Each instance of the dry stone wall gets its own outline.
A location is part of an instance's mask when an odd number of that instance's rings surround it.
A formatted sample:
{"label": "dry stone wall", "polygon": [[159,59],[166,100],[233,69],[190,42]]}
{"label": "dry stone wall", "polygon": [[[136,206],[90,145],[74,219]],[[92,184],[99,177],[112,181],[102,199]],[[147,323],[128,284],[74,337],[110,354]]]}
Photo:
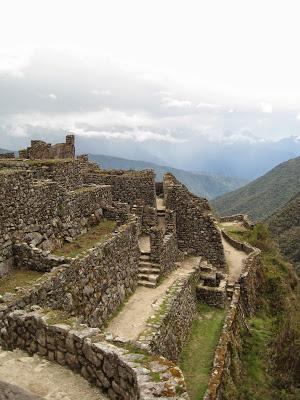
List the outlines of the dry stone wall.
{"label": "dry stone wall", "polygon": [[73,330],[67,324],[55,325],[48,325],[43,318],[38,312],[32,312],[16,311],[7,316],[5,332],[1,332],[2,345],[9,349],[20,348],[31,354],[37,353],[48,358],[51,361],[55,361],[62,365],[66,366],[75,371],[81,373],[82,376],[95,384],[100,388],[107,392],[111,399],[139,399],[139,391],[136,372],[129,366],[130,358],[126,358],[126,353],[120,349],[108,344],[102,343],[99,336],[97,341],[98,329],[80,328]]}
{"label": "dry stone wall", "polygon": [[111,205],[112,201],[111,190],[109,186],[96,186],[84,187],[70,192],[66,190],[56,182],[49,180],[33,180],[32,170],[15,169],[2,169],[0,173],[0,275],[6,273],[9,265],[13,263],[13,243],[25,241],[43,249],[51,249],[60,241],[85,232],[92,225],[100,221],[103,207]]}
{"label": "dry stone wall", "polygon": [[178,245],[180,250],[189,252],[203,256],[215,266],[221,268],[225,267],[225,259],[224,252],[221,240],[221,236],[212,216],[210,208],[206,199],[200,198],[190,193],[186,187],[177,181],[175,177],[171,174],[166,174],[164,178],[164,184],[165,202],[166,208],[176,212],[176,224]]}
{"label": "dry stone wall", "polygon": [[139,342],[148,348],[151,353],[163,356],[173,361],[177,361],[185,341],[189,333],[190,328],[197,311],[197,307],[196,286],[199,281],[201,271],[197,268],[186,277],[177,280],[172,286],[164,298],[160,307],[148,322],[148,326],[139,338]]}
{"label": "dry stone wall", "polygon": [[31,140],[31,146],[26,149],[19,151],[20,158],[33,159],[31,160],[40,159],[54,159],[75,158],[75,139],[74,135],[66,135],[66,142],[53,145],[40,140]]}
{"label": "dry stone wall", "polygon": [[[241,354],[242,350],[241,341],[241,334],[245,325],[245,319],[243,311],[240,305],[240,292],[239,288],[236,288],[233,294],[231,305],[223,325],[222,333],[215,351],[213,366],[207,390],[204,397],[204,400],[219,400],[231,398],[237,398],[237,394],[233,382],[234,380],[238,380],[241,372],[241,368],[239,368]],[[231,392],[229,396],[227,395],[227,391],[230,386]],[[235,363],[235,367],[233,369],[233,362]]]}
{"label": "dry stone wall", "polygon": [[124,301],[136,288],[138,277],[138,262],[139,258],[138,237],[138,228],[136,220],[132,219],[127,224],[122,226],[103,243],[90,250],[83,256],[78,256],[66,267],[60,270],[48,280],[33,294],[34,304],[55,309],[64,310],[73,315],[81,316],[82,320],[93,327],[101,327]]}
{"label": "dry stone wall", "polygon": [[13,159],[15,158],[15,154],[13,152],[10,152],[6,153],[1,153],[0,155],[0,159]]}
{"label": "dry stone wall", "polygon": [[154,227],[150,229],[150,245],[151,261],[154,263],[159,264],[160,268],[160,276],[166,276],[176,267],[175,262],[182,260],[183,256],[178,248],[176,236],[174,233],[164,235],[162,230],[158,227]]}
{"label": "dry stone wall", "polygon": [[113,400],[148,400],[172,398],[179,400],[188,399],[183,376],[181,370],[170,361],[160,357],[151,358],[148,354],[139,351],[135,348],[128,349],[115,346],[105,341],[97,328],[89,328],[83,325],[73,327],[67,324],[50,324],[45,317],[42,310],[26,311],[16,310],[5,317],[5,328],[2,328],[0,335],[2,346],[7,349],[21,348],[31,354],[37,353],[51,361],[54,361],[81,374],[86,379],[108,394],[109,398]]}
{"label": "dry stone wall", "polygon": [[254,225],[250,220],[247,215],[241,214],[235,214],[235,215],[220,217],[220,222],[241,222],[243,226],[247,229],[251,229]]}
{"label": "dry stone wall", "polygon": [[[236,385],[238,385],[241,368],[239,367],[240,361],[240,356],[242,351],[241,333],[248,330],[246,321],[246,317],[252,315],[258,307],[262,283],[261,268],[261,254],[260,250],[229,237],[230,243],[238,249],[246,250],[248,254],[238,283],[235,287],[230,307],[224,323],[223,328],[214,356],[214,361],[208,388],[203,400],[221,400],[231,398],[237,398],[237,392]],[[227,237],[226,232],[221,232]]]}
{"label": "dry stone wall", "polygon": [[37,271],[42,272],[50,272],[54,268],[66,263],[65,257],[59,257],[50,253],[50,251],[44,250],[33,246],[26,243],[17,243],[13,245],[13,254],[14,260],[13,264],[14,268],[19,269],[25,269]]}
{"label": "dry stone wall", "polygon": [[229,243],[238,250],[243,251],[248,255],[244,262],[242,272],[238,281],[241,291],[241,300],[243,304],[243,308],[248,315],[252,315],[257,308],[259,303],[259,298],[258,293],[260,293],[262,285],[261,260],[261,252],[259,249],[252,246],[250,244],[241,242],[233,238],[229,235],[222,229],[222,234]]}
{"label": "dry stone wall", "polygon": [[125,202],[131,205],[142,205],[152,207],[156,207],[155,180],[155,175],[152,170],[138,171],[128,171],[118,170],[106,171],[97,169],[97,170],[87,172],[85,176],[85,183],[90,184],[92,183],[100,185],[108,185],[112,186],[113,201]]}

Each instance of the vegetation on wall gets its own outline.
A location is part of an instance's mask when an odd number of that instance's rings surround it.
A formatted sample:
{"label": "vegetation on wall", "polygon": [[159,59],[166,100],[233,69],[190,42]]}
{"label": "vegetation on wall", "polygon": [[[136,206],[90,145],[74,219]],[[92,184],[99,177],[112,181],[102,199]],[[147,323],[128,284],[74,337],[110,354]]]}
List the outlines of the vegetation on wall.
{"label": "vegetation on wall", "polygon": [[242,382],[237,382],[238,400],[295,400],[300,398],[300,294],[297,278],[293,266],[283,258],[271,237],[267,227],[262,224],[257,224],[252,231],[244,231],[236,230],[232,227],[227,228],[231,235],[241,240],[245,241],[262,250],[262,262],[263,286],[261,307],[253,318],[249,321],[250,333],[243,336],[243,350],[241,358],[243,373]]}

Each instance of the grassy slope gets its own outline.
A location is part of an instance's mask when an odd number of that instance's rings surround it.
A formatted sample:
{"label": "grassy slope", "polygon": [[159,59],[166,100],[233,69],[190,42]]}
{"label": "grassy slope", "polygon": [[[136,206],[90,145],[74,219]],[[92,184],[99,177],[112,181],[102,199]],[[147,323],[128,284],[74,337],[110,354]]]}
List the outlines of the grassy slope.
{"label": "grassy slope", "polygon": [[28,287],[34,283],[38,279],[44,274],[38,271],[34,271],[23,269],[25,270],[14,270],[8,275],[0,279],[0,295],[7,293],[5,292],[15,293],[17,287],[24,288]]}
{"label": "grassy slope", "polygon": [[203,399],[208,383],[213,361],[214,353],[220,335],[226,311],[212,307],[203,304],[199,304],[198,312],[198,316],[193,323],[188,339],[185,344],[180,356],[179,365],[184,374],[188,390],[191,400]]}
{"label": "grassy slope", "polygon": [[267,227],[260,224],[251,231],[234,231],[233,227],[227,227],[229,233],[240,240],[244,240],[261,249],[263,262],[262,268],[263,288],[261,295],[261,306],[257,313],[249,321],[251,335],[244,335],[243,340],[242,366],[244,371],[242,382],[236,382],[239,400],[298,400],[300,396],[300,295],[293,268],[279,253],[274,243],[270,238]]}
{"label": "grassy slope", "polygon": [[300,185],[300,156],[279,165],[261,177],[239,189],[213,200],[211,205],[222,215],[229,215],[237,213],[243,213],[247,214],[255,221],[265,219],[285,204],[299,191]]}
{"label": "grassy slope", "polygon": [[290,200],[284,207],[267,219],[266,223],[267,223],[271,232],[274,236],[279,245],[280,249],[285,256],[291,261],[295,263],[298,272],[300,272],[300,192]]}
{"label": "grassy slope", "polygon": [[101,242],[105,240],[108,234],[112,233],[116,227],[116,222],[114,221],[103,219],[99,224],[94,226],[86,233],[79,236],[70,243],[64,243],[63,246],[53,250],[52,253],[59,256],[70,257],[75,257],[79,254],[91,248],[96,244]]}
{"label": "grassy slope", "polygon": [[90,160],[97,162],[105,169],[132,169],[136,170],[147,169],[154,169],[157,175],[157,180],[162,182],[163,175],[167,172],[171,172],[195,194],[206,197],[210,199],[242,186],[247,181],[240,179],[208,174],[194,173],[166,166],[159,165],[149,162],[131,160],[103,155],[94,155],[90,154],[89,156]]}

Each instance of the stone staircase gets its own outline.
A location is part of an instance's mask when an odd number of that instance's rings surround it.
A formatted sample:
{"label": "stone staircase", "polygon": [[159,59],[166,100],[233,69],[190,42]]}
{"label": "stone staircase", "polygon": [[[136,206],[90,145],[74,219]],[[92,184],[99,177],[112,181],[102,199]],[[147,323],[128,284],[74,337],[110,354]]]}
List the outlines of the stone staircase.
{"label": "stone staircase", "polygon": [[159,279],[160,273],[160,268],[159,264],[154,263],[151,261],[151,257],[150,252],[141,251],[139,262],[138,275],[138,283],[139,285],[151,288],[155,288],[157,285]]}
{"label": "stone staircase", "polygon": [[226,289],[226,294],[228,299],[231,300],[232,298],[235,287],[235,284],[230,282],[227,282]]}
{"label": "stone staircase", "polygon": [[227,295],[226,290],[226,285],[227,281],[225,275],[218,271],[206,260],[202,260],[200,264],[200,279],[196,289],[197,291],[197,297],[200,301],[212,306],[221,307],[221,308],[225,307],[226,299]]}

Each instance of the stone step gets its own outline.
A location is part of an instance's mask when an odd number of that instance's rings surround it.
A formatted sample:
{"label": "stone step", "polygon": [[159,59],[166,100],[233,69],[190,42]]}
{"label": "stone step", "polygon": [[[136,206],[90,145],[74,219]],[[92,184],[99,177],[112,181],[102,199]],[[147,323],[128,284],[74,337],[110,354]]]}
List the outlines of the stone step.
{"label": "stone step", "polygon": [[160,274],[160,269],[151,267],[139,267],[138,269],[139,273],[144,274]]}
{"label": "stone step", "polygon": [[232,299],[233,294],[234,290],[234,288],[228,288],[227,286],[226,291],[227,298]]}
{"label": "stone step", "polygon": [[149,256],[151,255],[140,255],[140,258],[138,258],[142,261],[149,261],[151,257]]}
{"label": "stone step", "polygon": [[150,251],[146,251],[140,250],[141,257],[142,256],[147,256],[145,255],[150,256],[151,254],[151,252]]}
{"label": "stone step", "polygon": [[156,263],[152,262],[149,260],[140,260],[139,262],[139,266],[142,267],[147,267],[151,268],[152,267],[160,269],[160,265]]}
{"label": "stone step", "polygon": [[146,280],[141,280],[143,279],[139,280],[138,279],[138,283],[140,286],[144,286],[150,288],[154,288],[156,287],[156,283],[151,282]]}
{"label": "stone step", "polygon": [[157,210],[157,216],[160,217],[164,217],[165,215],[165,210]]}
{"label": "stone step", "polygon": [[159,275],[155,274],[143,274],[139,273],[138,276],[139,280],[143,280],[155,283],[156,284],[159,278]]}

